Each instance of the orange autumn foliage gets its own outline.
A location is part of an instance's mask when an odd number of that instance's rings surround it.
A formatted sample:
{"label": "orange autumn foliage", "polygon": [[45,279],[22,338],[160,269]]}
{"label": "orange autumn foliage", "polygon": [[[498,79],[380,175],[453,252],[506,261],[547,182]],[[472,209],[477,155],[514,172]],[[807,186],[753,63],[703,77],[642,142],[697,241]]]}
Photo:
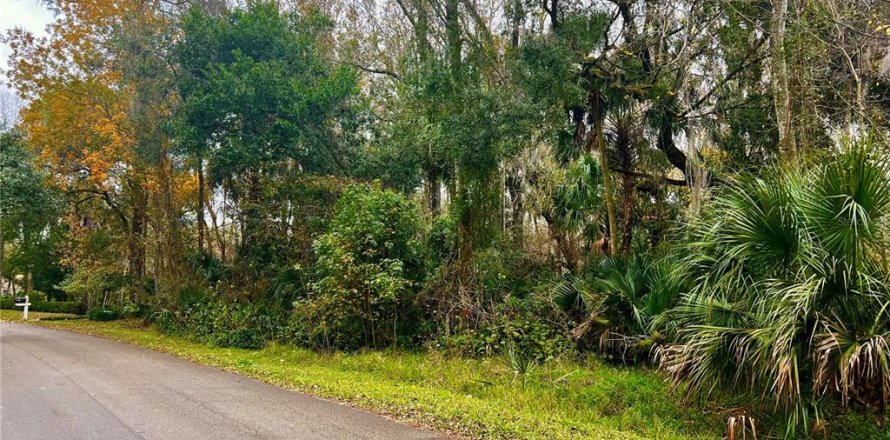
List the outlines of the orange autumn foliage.
{"label": "orange autumn foliage", "polygon": [[[54,0],[53,5],[60,13],[56,21],[48,26],[48,37],[38,37],[22,29],[9,30],[2,39],[12,50],[8,75],[11,85],[30,103],[22,110],[19,126],[41,166],[49,170],[52,183],[73,196],[65,219],[69,226],[69,245],[64,262],[72,267],[87,264],[93,251],[90,236],[100,228],[115,237],[126,237],[126,245],[112,252],[117,256],[104,260],[118,266],[126,259],[129,265],[126,272],[138,275],[144,272],[146,235],[152,209],[159,210],[165,196],[173,202],[164,206],[166,217],[174,218],[181,203],[196,192],[188,174],[179,175],[169,156],[170,140],[158,129],[161,119],[170,114],[168,96],[161,85],[158,93],[145,91],[155,78],[133,76],[142,60],[139,50],[164,30],[165,19],[158,2],[130,0]],[[157,224],[173,225],[174,221],[166,220]]]}
{"label": "orange autumn foliage", "polygon": [[133,136],[125,113],[126,101],[122,93],[95,82],[73,82],[48,89],[23,110],[21,124],[28,137],[30,146],[37,150],[40,160],[51,168],[58,184],[72,183],[71,178],[75,175],[102,189],[107,185],[114,172],[126,170],[128,164],[133,162]]}
{"label": "orange autumn foliage", "polygon": [[[3,39],[11,49],[9,80],[23,97],[32,100],[21,116],[21,127],[41,161],[53,170],[59,184],[71,184],[74,177],[103,190],[115,183],[109,180],[124,173],[146,185],[151,185],[151,179],[136,152],[138,128],[129,114],[137,97],[132,85],[122,80],[124,75],[119,66],[120,48],[114,46],[114,32],[137,23],[141,27],[160,26],[163,19],[155,2],[132,0],[55,0],[52,5],[60,12],[56,21],[48,26],[49,36],[40,38],[20,28],[10,30]],[[157,111],[163,116],[166,109]],[[134,173],[144,173],[138,178]]]}

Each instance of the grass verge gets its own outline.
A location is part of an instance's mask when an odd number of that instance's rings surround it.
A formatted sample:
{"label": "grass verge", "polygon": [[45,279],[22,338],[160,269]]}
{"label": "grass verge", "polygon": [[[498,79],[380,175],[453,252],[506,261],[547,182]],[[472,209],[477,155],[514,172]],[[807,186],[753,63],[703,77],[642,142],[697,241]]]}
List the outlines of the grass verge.
{"label": "grass verge", "polygon": [[[325,353],[294,347],[274,345],[258,351],[212,347],[181,338],[166,336],[136,320],[93,322],[85,320],[57,320],[53,314],[34,314],[32,324],[90,334],[162,351],[200,363],[240,373],[266,382],[320,396],[344,401],[359,407],[390,415],[398,419],[473,438],[587,439],[719,439],[722,435],[722,416],[718,410],[707,412],[682,403],[656,372],[635,368],[620,368],[596,362],[553,361],[539,368],[523,384],[501,359],[449,359],[434,353],[408,353],[395,351],[348,353]],[[21,312],[2,310],[0,320],[20,320]]]}

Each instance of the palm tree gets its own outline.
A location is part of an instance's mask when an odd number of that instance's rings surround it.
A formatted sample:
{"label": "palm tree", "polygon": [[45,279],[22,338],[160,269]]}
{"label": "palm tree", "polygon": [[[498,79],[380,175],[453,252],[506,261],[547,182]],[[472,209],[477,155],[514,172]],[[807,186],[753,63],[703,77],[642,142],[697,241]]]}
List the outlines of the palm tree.
{"label": "palm tree", "polygon": [[717,196],[707,213],[690,225],[689,270],[696,275],[697,286],[682,297],[681,305],[671,312],[672,320],[679,326],[678,343],[667,349],[663,364],[678,384],[688,383],[690,392],[707,394],[720,387],[742,390],[752,396],[774,396],[776,406],[787,418],[786,436],[805,426],[821,400],[836,397],[843,405],[858,404],[887,409],[890,396],[890,269],[886,260],[890,242],[890,163],[869,138],[846,144],[835,159],[793,168],[772,170],[759,177],[738,177]]}
{"label": "palm tree", "polygon": [[682,264],[678,255],[668,254],[655,258],[639,255],[630,257],[622,256],[604,256],[590,265],[583,277],[568,275],[553,287],[554,302],[566,311],[578,315],[580,323],[572,332],[577,339],[592,335],[598,338],[598,348],[601,352],[617,356],[623,361],[648,359],[652,349],[664,341],[666,337],[675,333],[675,329],[668,317],[667,311],[674,307],[682,292],[688,291],[688,279],[685,272],[686,265]]}

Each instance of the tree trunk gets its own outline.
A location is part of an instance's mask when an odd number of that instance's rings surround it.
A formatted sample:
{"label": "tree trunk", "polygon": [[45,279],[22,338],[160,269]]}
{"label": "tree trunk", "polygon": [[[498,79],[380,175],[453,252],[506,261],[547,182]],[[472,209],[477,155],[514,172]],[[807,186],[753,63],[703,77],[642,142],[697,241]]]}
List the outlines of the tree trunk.
{"label": "tree trunk", "polygon": [[561,25],[559,18],[559,5],[558,0],[550,0],[550,4],[548,8],[547,4],[547,0],[543,0],[544,7],[550,18],[551,24],[551,30],[555,32],[555,31],[559,29]]}
{"label": "tree trunk", "polygon": [[[634,177],[626,173],[622,175],[622,195],[623,199],[622,204],[623,233],[621,249],[622,254],[629,255],[631,250],[633,230],[634,220],[633,222],[635,195],[635,186]],[[630,163],[624,163],[625,169],[629,169]]]}
{"label": "tree trunk", "polygon": [[198,200],[197,215],[198,239],[198,250],[203,253],[204,249],[205,236],[204,219],[203,221],[204,211],[204,184],[203,161],[203,156],[198,155],[197,169],[198,185]]}
{"label": "tree trunk", "polygon": [[634,221],[634,215],[636,184],[633,167],[634,167],[634,134],[631,114],[622,114],[617,120],[615,146],[622,169],[621,176],[622,211],[622,234],[621,253],[628,256],[631,250]]}
{"label": "tree trunk", "polygon": [[[524,209],[522,189],[522,178],[518,175],[522,171],[521,166],[515,166],[507,169],[506,184],[508,192],[510,196],[511,208],[511,212],[510,229],[512,229],[514,244],[521,249],[524,241]],[[511,47],[515,49],[519,47],[520,28],[521,20],[519,12],[522,8],[522,4],[520,0],[513,0],[513,15],[511,18],[511,37],[510,41]]]}
{"label": "tree trunk", "polygon": [[[135,194],[132,198],[133,204],[131,218],[129,224],[128,251],[128,274],[133,284],[140,285],[145,274],[145,233],[146,211],[148,200],[143,188],[137,183],[130,186]],[[136,288],[132,290],[133,297],[131,298],[134,302],[138,300]]]}
{"label": "tree trunk", "polygon": [[520,16],[520,12],[522,8],[522,4],[521,0],[513,0],[513,8],[511,20],[511,34],[510,43],[511,47],[515,48],[519,47],[520,33],[520,27],[521,21]]}
{"label": "tree trunk", "polygon": [[425,63],[429,58],[431,50],[429,39],[429,16],[425,5],[423,1],[416,1],[417,15],[415,31],[415,35],[417,42],[418,55],[421,63]]}
{"label": "tree trunk", "polygon": [[[221,232],[215,209],[210,209],[209,214],[211,219],[211,223],[213,231],[212,235],[216,240],[220,255],[223,260],[225,259],[225,244]],[[282,216],[283,219],[287,219],[287,216]],[[213,203],[212,199],[210,203],[213,207]]]}
{"label": "tree trunk", "polygon": [[131,227],[130,242],[129,270],[130,276],[137,280],[142,278],[145,273],[145,228],[146,214],[145,209],[147,202],[140,192],[133,207],[132,219],[130,223]]}
{"label": "tree trunk", "polygon": [[617,240],[614,240],[618,230],[617,225],[617,215],[613,196],[613,192],[610,169],[604,136],[603,119],[601,112],[600,100],[598,96],[592,94],[590,102],[594,128],[594,141],[598,151],[600,165],[603,179],[604,193],[604,200],[607,210],[609,232],[610,254],[617,254]]}
{"label": "tree trunk", "polygon": [[0,293],[4,292],[3,291],[3,282],[4,278],[3,273],[3,264],[5,255],[4,250],[5,244],[2,226],[3,220],[3,215],[1,210],[0,212]]}
{"label": "tree trunk", "polygon": [[[427,196],[427,204],[430,214],[434,217],[438,216],[441,211],[441,196],[439,175],[432,152],[432,148],[428,146],[428,155],[425,173]],[[417,24],[415,28],[415,36],[417,40],[418,48],[418,55],[421,63],[426,63],[429,59],[431,53],[431,49],[429,41],[429,18],[424,1],[416,1],[417,15]],[[427,118],[431,118],[430,110],[427,110]]]}
{"label": "tree trunk", "polygon": [[685,174],[687,171],[687,156],[676,145],[674,141],[675,122],[676,114],[673,106],[664,109],[659,122],[656,147],[664,153],[668,161],[676,168]]}
{"label": "tree trunk", "polygon": [[178,213],[173,199],[174,171],[172,162],[170,159],[168,150],[165,145],[162,152],[162,161],[161,168],[163,183],[163,207],[164,217],[163,225],[164,243],[164,251],[162,257],[164,262],[163,267],[164,275],[171,280],[178,279],[179,275],[178,266],[182,252],[181,230],[179,224]]}
{"label": "tree trunk", "polygon": [[788,0],[773,0],[773,8],[770,21],[771,50],[770,59],[770,74],[776,119],[779,135],[779,144],[782,160],[793,159],[796,153],[796,148],[794,138],[794,131],[792,127],[792,108],[788,83],[787,62],[784,41]]}
{"label": "tree trunk", "polygon": [[514,168],[512,174],[508,174],[506,178],[506,185],[510,198],[511,217],[508,229],[512,231],[514,242],[518,247],[522,247],[524,235],[524,220],[523,222],[524,207],[522,195],[522,181],[520,177],[516,175],[517,169]]}
{"label": "tree trunk", "polygon": [[434,217],[438,216],[441,211],[441,193],[440,182],[438,178],[438,174],[431,165],[426,172],[426,179],[428,202],[428,207],[431,214]]}
{"label": "tree trunk", "polygon": [[558,251],[561,253],[564,260],[566,268],[572,273],[576,273],[579,268],[580,257],[576,251],[570,240],[563,231],[560,230],[556,224],[555,219],[550,212],[545,212],[543,215],[544,219],[547,223],[552,236],[556,242]]}
{"label": "tree trunk", "polygon": [[460,34],[459,11],[459,0],[446,0],[445,10],[446,16],[446,21],[445,26],[448,49],[448,57],[452,75],[454,80],[460,80],[460,74],[462,47],[462,43]]}
{"label": "tree trunk", "polygon": [[241,249],[239,253],[242,258],[247,256],[256,244],[257,239],[261,237],[261,231],[264,226],[263,210],[261,206],[262,202],[262,185],[261,178],[257,172],[251,172],[248,177],[246,197],[242,200],[243,232]]}

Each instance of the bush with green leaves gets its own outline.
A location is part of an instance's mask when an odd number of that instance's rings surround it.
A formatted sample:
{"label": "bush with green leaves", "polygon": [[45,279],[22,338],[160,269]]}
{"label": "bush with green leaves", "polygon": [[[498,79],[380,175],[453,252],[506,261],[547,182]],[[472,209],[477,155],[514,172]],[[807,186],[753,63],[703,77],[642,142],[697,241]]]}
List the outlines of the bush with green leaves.
{"label": "bush with green leaves", "polygon": [[428,261],[428,265],[432,268],[438,268],[453,260],[456,252],[456,246],[457,240],[455,219],[450,215],[440,215],[432,220],[430,230],[426,240],[426,248]]}
{"label": "bush with green leaves", "polygon": [[565,332],[559,327],[529,314],[516,317],[502,317],[477,329],[465,329],[455,334],[442,336],[435,341],[435,348],[453,356],[481,357],[505,353],[510,350],[537,363],[576,353],[575,345]]}
{"label": "bush with green leaves", "polygon": [[90,309],[87,313],[88,320],[95,321],[112,321],[118,319],[121,315],[120,310],[113,308],[98,307]]}
{"label": "bush with green leaves", "polygon": [[159,308],[149,317],[163,333],[189,337],[215,346],[254,349],[262,348],[270,341],[290,342],[288,311],[269,303],[258,303],[238,302],[224,297],[210,297],[203,292],[188,289],[180,293],[179,301],[170,308]]}
{"label": "bush with green leaves", "polygon": [[586,346],[590,346],[607,356],[626,362],[631,361],[638,362],[650,359],[654,348],[666,341],[676,330],[669,317],[671,308],[676,306],[682,294],[692,286],[685,266],[678,255],[668,253],[655,257],[640,255],[631,257],[617,256],[606,256],[590,262],[582,276],[567,275],[552,286],[554,302],[573,316],[578,325],[573,329],[573,335]]}
{"label": "bush with green leaves", "polygon": [[688,262],[698,285],[685,295],[671,317],[680,329],[678,343],[665,351],[664,366],[678,382],[688,384],[690,392],[707,394],[722,388],[757,399],[768,395],[786,423],[788,437],[820,415],[820,403],[826,400],[887,410],[890,397],[890,184],[890,158],[867,138],[845,146],[833,160],[773,170],[760,177],[742,176],[731,182],[704,211],[704,216],[688,226],[691,231]]}
{"label": "bush with green leaves", "polygon": [[37,312],[59,313],[80,315],[84,313],[84,305],[82,302],[72,301],[47,301],[41,302],[33,303],[30,309]]}
{"label": "bush with green leaves", "polygon": [[443,334],[433,342],[433,348],[453,356],[479,357],[506,354],[512,350],[514,354],[538,363],[554,359],[577,354],[577,346],[570,336],[567,328],[562,325],[564,316],[548,301],[541,295],[531,293],[525,299],[510,295],[484,315],[488,317],[475,328],[459,328],[452,334]]}
{"label": "bush with green leaves", "polygon": [[409,335],[418,328],[419,312],[413,303],[415,289],[422,276],[421,216],[418,205],[395,191],[383,189],[376,185],[356,185],[347,189],[339,201],[328,232],[315,240],[314,249],[317,257],[316,278],[308,297],[295,303],[295,314],[304,321],[308,339],[317,344],[345,347],[371,346],[376,347],[397,343],[400,335]]}
{"label": "bush with green leaves", "polygon": [[70,298],[83,301],[88,309],[97,308],[101,310],[111,307],[112,302],[122,306],[125,298],[125,291],[128,286],[126,276],[115,268],[101,265],[91,267],[81,267],[69,274],[58,287]]}
{"label": "bush with green leaves", "polygon": [[[57,313],[74,314],[79,315],[84,313],[84,303],[77,301],[50,301],[37,298],[32,294],[29,298],[31,305],[29,308],[30,311],[38,312]],[[0,309],[21,309],[21,306],[15,306],[15,300],[12,296],[0,296]]]}
{"label": "bush with green leaves", "polygon": [[11,128],[0,132],[0,214],[0,246],[4,247],[0,261],[1,277],[9,280],[20,274],[30,273],[33,287],[44,292],[56,300],[65,299],[64,295],[55,287],[65,276],[67,271],[60,263],[60,247],[64,240],[65,230],[58,223],[63,211],[62,196],[57,190],[45,184],[46,172],[39,167],[32,166],[36,160],[25,139],[25,133]]}

